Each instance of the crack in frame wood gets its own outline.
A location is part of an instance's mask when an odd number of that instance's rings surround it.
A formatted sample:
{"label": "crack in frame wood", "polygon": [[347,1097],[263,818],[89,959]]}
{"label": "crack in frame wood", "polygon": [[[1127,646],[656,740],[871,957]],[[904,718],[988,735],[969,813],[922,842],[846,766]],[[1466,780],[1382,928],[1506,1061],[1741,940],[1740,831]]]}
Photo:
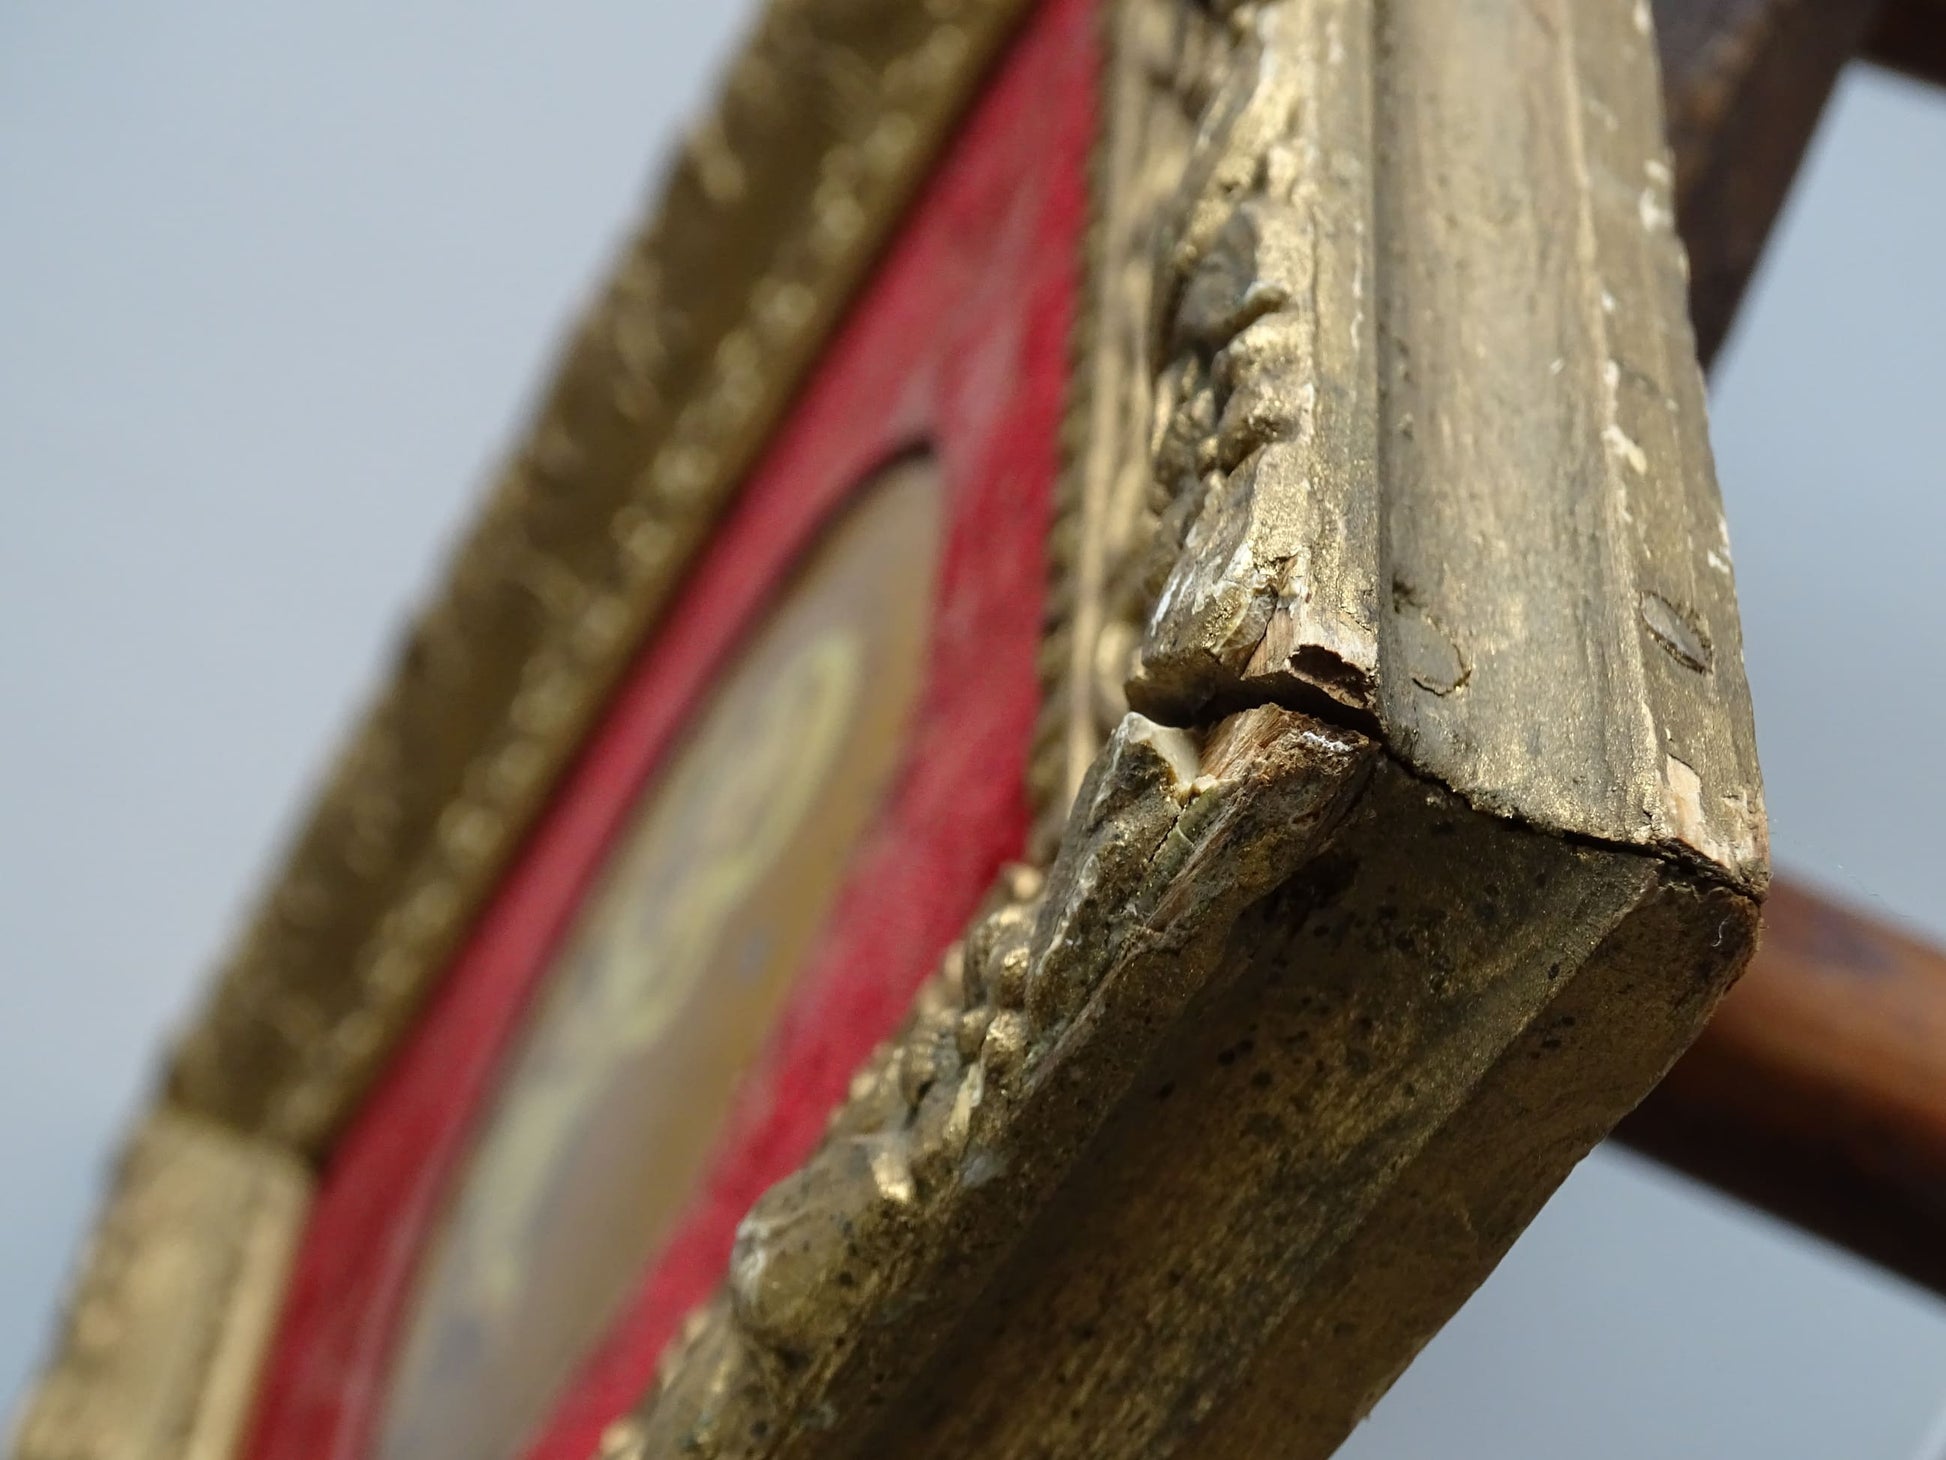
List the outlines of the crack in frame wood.
{"label": "crack in frame wood", "polygon": [[[1487,1271],[1574,1163],[1667,1069],[1751,951],[1767,847],[1724,531],[1706,440],[1646,7],[1447,7],[1411,0],[1130,1],[1114,9],[1093,266],[1076,372],[1065,634],[1042,741],[1070,779],[1121,715],[1083,781],[1046,889],[1029,880],[954,955],[904,1032],[861,1077],[822,1150],[744,1223],[726,1290],[670,1360],[663,1387],[605,1439],[606,1460],[684,1453],[723,1457],[1327,1454]],[[1261,1066],[1241,1092],[1221,1079],[1280,1024],[1289,1050],[1310,1040],[1311,1078]],[[1533,97],[1496,95],[1496,64],[1530,80]],[[1531,100],[1560,130],[1543,136],[1520,110]]]}

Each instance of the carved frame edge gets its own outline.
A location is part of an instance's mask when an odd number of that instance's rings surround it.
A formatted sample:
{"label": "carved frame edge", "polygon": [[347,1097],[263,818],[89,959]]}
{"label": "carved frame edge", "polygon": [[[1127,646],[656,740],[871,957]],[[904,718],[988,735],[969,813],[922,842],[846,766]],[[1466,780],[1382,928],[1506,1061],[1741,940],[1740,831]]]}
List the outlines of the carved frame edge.
{"label": "carved frame edge", "polygon": [[[758,1203],[742,1229],[728,1284],[669,1358],[662,1386],[604,1439],[603,1460],[682,1454],[804,1460],[886,1441],[902,1456],[958,1453],[914,1419],[908,1391],[934,1363],[983,1376],[982,1343],[960,1324],[1010,1262],[1043,1203],[1135,1075],[1166,1050],[1162,1027],[1223,987],[1239,917],[1332,848],[1382,766],[1400,835],[1431,836],[1456,819],[1500,828],[1494,845],[1541,844],[1590,879],[1589,930],[1572,926],[1529,968],[1507,1044],[1408,1161],[1414,1180],[1370,1198],[1421,1221],[1439,1178],[1495,1208],[1494,1233],[1445,1242],[1428,1291],[1335,1368],[1302,1453],[1325,1455],[1485,1272],[1569,1168],[1667,1067],[1748,958],[1767,872],[1766,839],[1728,557],[1706,438],[1646,6],[1616,2],[1576,16],[1548,4],[1549,104],[1565,112],[1571,147],[1539,159],[1540,185],[1576,202],[1584,246],[1547,286],[1567,299],[1572,345],[1553,368],[1591,403],[1578,441],[1540,440],[1520,463],[1545,480],[1549,451],[1590,473],[1604,514],[1582,542],[1554,543],[1509,517],[1517,546],[1563,562],[1508,585],[1516,617],[1592,591],[1615,657],[1585,670],[1509,643],[1505,613],[1475,630],[1393,573],[1447,466],[1415,445],[1412,413],[1465,386],[1413,383],[1403,341],[1440,338],[1440,298],[1373,281],[1447,252],[1491,273],[1489,230],[1473,217],[1441,236],[1438,189],[1407,173],[1373,174],[1397,145],[1433,137],[1436,105],[1482,105],[1463,44],[1448,54],[1436,6],[1369,0],[1123,0],[1110,6],[1106,117],[1071,415],[1057,678],[1042,723],[1044,787],[1080,786],[1064,826],[1045,821],[1037,845],[1056,849],[1049,878],[1019,870],[834,1117],[826,1146]],[[1530,1086],[1581,1107],[1548,1129],[1499,1193],[1457,1179],[1473,1119]],[[997,1453],[1146,1454],[1134,1432],[1065,1431],[1049,1378],[1013,1368],[1014,1389],[976,1412],[1046,1426]],[[1506,705],[1531,689],[1585,733],[1509,786]],[[1310,1307],[1282,1315],[1264,1354],[1316,1362],[1314,1325],[1361,1289],[1362,1271],[1326,1262]],[[1201,1435],[1264,1444],[1280,1432],[1280,1385],[1255,1362],[1234,1407]],[[1602,1016],[1585,1073],[1550,1058],[1575,1018],[1547,1016],[1561,969],[1560,1006]],[[1450,519],[1417,546],[1490,571]],[[1345,1251],[1413,1256],[1379,1234],[1368,1213],[1353,1219]],[[1500,696],[1475,710],[1463,692],[1477,671]],[[1631,1013],[1631,990],[1654,987],[1670,1008]],[[1151,942],[1171,945],[1166,971],[1140,957]],[[955,1333],[964,1365],[935,1353]]]}
{"label": "carved frame edge", "polygon": [[178,1051],[168,1078],[169,1101],[320,1159],[406,1028],[556,780],[756,457],[976,88],[1027,8],[1027,0],[770,0],[707,113],[693,128],[648,223],[627,246],[569,342],[539,409],[402,649],[392,678],[341,755],[309,817]]}
{"label": "carved frame edge", "polygon": [[311,1193],[311,1176],[298,1160],[268,1143],[179,1112],[158,1109],[139,1125],[118,1163],[112,1189],[83,1256],[53,1359],[25,1400],[7,1454],[20,1460],[231,1460],[246,1424]]}
{"label": "carved frame edge", "polygon": [[[309,1200],[312,1172],[415,1016],[457,942],[777,423],[1030,0],[769,0],[637,232],[569,338],[539,405],[404,643],[392,673],[338,758],[136,1131],[78,1264],[63,1326],[20,1407],[9,1454],[20,1460],[232,1460]],[[204,1279],[158,1306],[170,1272]]]}
{"label": "carved frame edge", "polygon": [[[1279,311],[1265,295],[1224,305],[1225,229],[1197,189],[1246,187],[1271,141],[1250,67],[1295,35],[1314,60],[1371,31],[1368,0],[1119,0],[1106,6],[1113,34],[1108,133],[1098,150],[1098,205],[1053,591],[1049,695],[1033,775],[1043,814],[1034,868],[1017,868],[835,1118],[827,1146],[752,1211],[724,1294],[671,1357],[667,1385],[604,1441],[605,1455],[803,1453],[818,1425],[790,1430],[793,1396],[838,1381],[860,1404],[831,1425],[864,1424],[896,1396],[857,1320],[919,1274],[964,1267],[962,1300],[1057,1183],[1107,1102],[1154,1051],[1159,1032],[1216,981],[1236,920],[1328,843],[1382,763],[1448,783],[1481,814],[1622,846],[1746,894],[1762,891],[1761,797],[1748,756],[1735,835],[1647,806],[1640,832],[1576,821],[1572,804],[1497,799],[1461,767],[1415,758],[1415,726],[1386,707],[1387,683],[1447,697],[1472,669],[1456,647],[1450,684],[1384,612],[1441,625],[1413,593],[1346,571],[1338,600],[1290,597],[1270,578],[1235,591],[1208,568],[1264,520],[1228,512],[1246,458],[1306,440],[1288,407],[1306,398],[1291,340],[1235,362],[1258,399],[1225,460],[1223,414],[1197,402],[1224,345]],[[860,31],[886,95],[854,133],[807,142],[753,99],[784,76],[803,28],[849,12],[818,0],[777,0],[684,159],[664,207],[580,330],[551,395],[323,800],[175,1066],[161,1122],[207,1120],[315,1160],[411,1017],[448,950],[741,475],[1022,4],[972,0]],[[1376,321],[1347,319],[1353,357],[1321,362],[1324,375],[1348,383],[1347,429],[1308,439],[1341,454],[1308,504],[1336,504],[1342,544],[1382,540],[1383,493],[1359,484],[1386,447]],[[1734,603],[1710,617],[1649,591],[1629,608],[1678,667],[1702,645],[1735,672]],[[1657,450],[1709,500],[1707,448],[1678,433],[1635,433],[1611,378],[1608,481],[1651,475],[1634,458]],[[724,288],[721,326],[701,331],[665,303],[721,265],[703,244],[724,235],[771,244],[772,255]],[[1370,95],[1352,87],[1309,91],[1313,126],[1369,126]],[[806,180],[770,215],[740,166],[749,160]],[[1674,238],[1651,241],[1648,279],[1666,296]],[[100,1381],[61,1357],[42,1395]],[[475,664],[476,645],[501,628],[516,647],[495,664]],[[1734,770],[1747,732],[1732,722],[1724,755]],[[958,1263],[946,1236],[990,1250]],[[1153,273],[1154,231],[1178,238]],[[877,1267],[852,1270],[861,1229]],[[440,734],[458,703],[461,753]],[[1726,715],[1748,725],[1736,675]]]}

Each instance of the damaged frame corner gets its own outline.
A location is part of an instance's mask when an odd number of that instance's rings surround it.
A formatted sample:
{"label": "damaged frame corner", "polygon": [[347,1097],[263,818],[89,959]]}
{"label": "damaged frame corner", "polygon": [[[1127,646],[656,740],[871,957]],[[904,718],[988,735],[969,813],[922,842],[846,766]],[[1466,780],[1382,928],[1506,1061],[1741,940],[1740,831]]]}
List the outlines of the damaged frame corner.
{"label": "damaged frame corner", "polygon": [[1493,1265],[1576,1161],[1662,1076],[1749,956],[1769,869],[1728,549],[1703,416],[1647,9],[1631,2],[1453,7],[1412,0],[1126,0],[1110,7],[1104,132],[1065,498],[1075,544],[1043,779],[1079,788],[1045,883],[1026,873],[952,956],[902,1034],[860,1078],[820,1154],[762,1201],[742,1231],[730,1282],[604,1456],[1003,1455],[1328,1454]]}
{"label": "damaged frame corner", "polygon": [[[1112,1459],[1198,1453],[1325,1457],[1489,1269],[1573,1164],[1661,1076],[1748,956],[1767,873],[1764,821],[1730,567],[1687,315],[1647,8],[1634,0],[1449,6],[1444,0],[1103,0],[1106,85],[1040,729],[1032,865],[1010,869],[895,1038],[858,1077],[821,1150],[752,1210],[725,1284],[603,1455],[825,1460],[846,1454]],[[774,0],[717,115],[576,340],[537,422],[192,1035],[123,1172],[55,1361],[15,1443],[20,1460],[233,1460],[246,1367],[180,1365],[160,1313],[188,1314],[204,1353],[259,1357],[310,1178],[619,671],[776,418],[1024,3]],[[846,79],[782,64],[804,27],[878,81],[863,113],[812,104]],[[683,354],[656,333],[666,299],[705,303],[711,328]],[[759,70],[800,88],[813,129],[751,99]],[[744,156],[765,187],[712,193],[708,151]],[[521,584],[536,573],[571,589],[537,608]]]}

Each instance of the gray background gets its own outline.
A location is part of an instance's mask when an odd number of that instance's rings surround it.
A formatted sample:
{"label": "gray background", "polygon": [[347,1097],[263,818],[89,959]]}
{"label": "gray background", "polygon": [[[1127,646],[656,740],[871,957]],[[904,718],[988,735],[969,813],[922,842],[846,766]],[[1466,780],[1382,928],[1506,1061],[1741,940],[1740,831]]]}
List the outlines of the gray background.
{"label": "gray background", "polygon": [[[161,1032],[179,1019],[446,548],[575,303],[639,204],[646,168],[701,96],[746,10],[733,4],[420,0],[417,4],[0,0],[0,926],[0,1402],[29,1371],[116,1134],[154,1075]],[[1848,79],[1716,392],[1716,440],[1732,520],[1779,862],[1945,938],[1946,793],[1934,740],[1946,716],[1946,628],[1938,605],[1946,471],[1946,99],[1879,74]],[[1603,1152],[1579,1171],[1496,1277],[1415,1366],[1352,1445],[1355,1457],[1935,1459],[1946,1452],[1946,1307],[1625,1156]]]}

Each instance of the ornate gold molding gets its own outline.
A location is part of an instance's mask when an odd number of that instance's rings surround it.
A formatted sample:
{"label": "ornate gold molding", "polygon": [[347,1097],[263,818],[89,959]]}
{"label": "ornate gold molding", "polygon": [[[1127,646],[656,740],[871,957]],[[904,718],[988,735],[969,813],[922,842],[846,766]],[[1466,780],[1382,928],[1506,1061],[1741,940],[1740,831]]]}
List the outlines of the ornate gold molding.
{"label": "ornate gold molding", "polygon": [[652,213],[573,334],[539,410],[402,649],[392,677],[353,736],[174,1061],[161,1102],[142,1128],[82,1260],[70,1320],[14,1439],[19,1460],[228,1460],[280,1293],[283,1251],[300,1224],[308,1177],[400,1037],[552,785],[762,446],[961,112],[1032,0],[770,0],[707,116],[696,125]]}
{"label": "ornate gold molding", "polygon": [[309,1200],[310,1178],[297,1160],[265,1142],[234,1134],[198,1118],[165,1111],[149,1116],[124,1153],[110,1197],[88,1249],[53,1358],[19,1423],[10,1454],[16,1460],[231,1460],[254,1399],[256,1379],[280,1307],[286,1272]]}
{"label": "ornate gold molding", "polygon": [[1155,586],[1145,581],[1157,536],[1149,457],[1153,384],[1148,363],[1155,238],[1189,153],[1196,119],[1172,94],[1181,68],[1196,65],[1178,49],[1188,25],[1176,0],[1119,0],[1101,7],[1105,62],[1101,88],[1102,123],[1093,165],[1088,257],[1076,323],[1056,526],[1051,539],[1046,683],[1032,776],[1037,803],[1036,859],[1051,860],[1075,793],[1107,737],[1128,709],[1125,687],[1139,626]]}
{"label": "ornate gold molding", "polygon": [[725,1294],[673,1358],[670,1384],[640,1418],[617,1425],[604,1443],[604,1456],[845,1453],[897,1397],[962,1308],[976,1298],[1022,1225],[1043,1203],[1111,1105],[1212,974],[1235,919],[1333,830],[1371,770],[1373,745],[1275,708],[1245,713],[1203,737],[1127,715],[1083,783],[1050,873],[1017,869],[920,999],[907,1030],[860,1073],[820,1152],[762,1199],[743,1222]]}
{"label": "ornate gold molding", "polygon": [[403,650],[395,674],[348,748],[170,1072],[172,1100],[318,1158],[400,1036],[558,774],[753,459],[946,134],[1025,7],[1025,0],[773,0],[726,78],[716,109],[695,128],[648,226],[627,249],[573,339],[540,411]]}
{"label": "ornate gold molding", "polygon": [[724,1293],[671,1358],[663,1387],[607,1436],[604,1457],[737,1457],[1327,1454],[1492,1265],[1572,1164],[1660,1075],[1747,957],[1766,873],[1761,805],[1728,565],[1670,219],[1653,54],[1636,4],[1447,6],[1443,0],[1125,0],[1108,8],[1113,43],[1056,587],[1058,664],[1039,743],[1050,812],[1087,768],[1045,890],[1021,883],[955,954],[905,1032],[859,1080],[823,1151],[752,1210]]}

